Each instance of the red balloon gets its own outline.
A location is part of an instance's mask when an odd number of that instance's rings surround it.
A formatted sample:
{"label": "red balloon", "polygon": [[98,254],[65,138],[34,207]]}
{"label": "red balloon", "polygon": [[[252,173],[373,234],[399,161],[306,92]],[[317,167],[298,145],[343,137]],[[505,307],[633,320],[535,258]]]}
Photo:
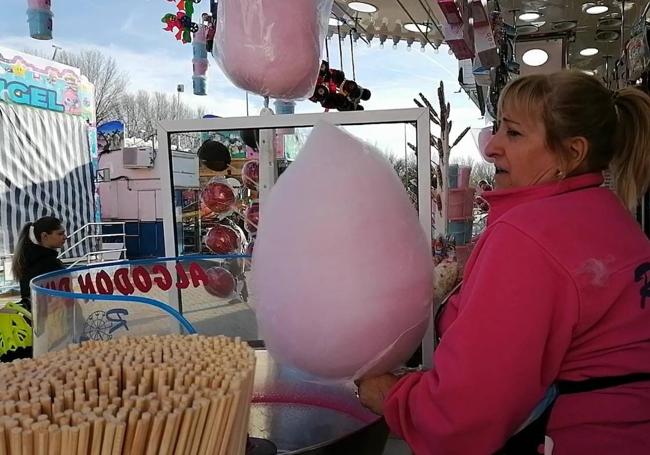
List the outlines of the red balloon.
{"label": "red balloon", "polygon": [[201,199],[205,205],[215,213],[223,213],[232,210],[235,203],[235,193],[231,186],[224,182],[209,182],[201,194]]}
{"label": "red balloon", "polygon": [[252,190],[257,190],[259,182],[259,162],[256,160],[248,160],[242,168],[242,178],[244,186]]}
{"label": "red balloon", "polygon": [[205,238],[205,245],[213,252],[219,254],[229,254],[234,253],[240,249],[241,245],[241,238],[238,232],[229,226],[221,225],[217,225],[208,231]]}
{"label": "red balloon", "polygon": [[215,266],[207,270],[206,273],[208,277],[208,282],[205,286],[205,288],[208,293],[217,297],[224,298],[231,297],[234,293],[237,285],[237,281],[230,271],[222,267]]}
{"label": "red balloon", "polygon": [[258,202],[253,202],[248,208],[245,213],[245,227],[248,232],[252,234],[256,233],[258,228],[259,220],[259,212],[260,208]]}

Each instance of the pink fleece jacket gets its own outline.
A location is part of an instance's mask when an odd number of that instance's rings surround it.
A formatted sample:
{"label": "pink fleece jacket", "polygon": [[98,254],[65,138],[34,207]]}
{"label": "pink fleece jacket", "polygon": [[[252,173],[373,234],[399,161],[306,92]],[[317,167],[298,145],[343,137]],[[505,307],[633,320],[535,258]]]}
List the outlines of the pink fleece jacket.
{"label": "pink fleece jacket", "polygon": [[[491,205],[487,228],[467,263],[462,290],[453,298],[442,319],[442,340],[434,355],[433,370],[405,376],[396,384],[385,401],[385,417],[392,431],[404,438],[417,455],[492,455],[523,422],[555,379],[578,381],[589,378],[650,371],[650,270],[650,243],[637,224],[610,190],[598,187],[603,182],[601,174],[589,174],[546,185],[485,193]],[[650,383],[639,383],[597,391],[558,397],[548,428],[555,449],[546,448],[553,455],[650,454]]]}

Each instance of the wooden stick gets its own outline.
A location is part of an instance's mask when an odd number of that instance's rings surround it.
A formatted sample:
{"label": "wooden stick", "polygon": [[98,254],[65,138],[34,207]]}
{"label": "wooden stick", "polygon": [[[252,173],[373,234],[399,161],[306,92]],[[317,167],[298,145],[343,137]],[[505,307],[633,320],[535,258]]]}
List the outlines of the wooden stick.
{"label": "wooden stick", "polygon": [[199,409],[199,413],[194,434],[190,440],[192,444],[191,443],[190,455],[197,455],[199,452],[199,448],[201,444],[206,423],[209,407],[209,400],[203,398],[198,401]]}
{"label": "wooden stick", "polygon": [[79,434],[77,450],[77,455],[88,455],[88,451],[90,439],[90,435],[91,427],[89,422],[82,422],[79,426]]}
{"label": "wooden stick", "polygon": [[178,412],[173,412],[168,415],[163,432],[160,448],[158,453],[161,455],[165,455],[170,454],[173,449],[173,444],[176,440],[175,435],[176,424],[178,420]]}
{"label": "wooden stick", "polygon": [[218,440],[219,441],[218,446],[219,450],[215,453],[219,455],[223,455],[227,453],[228,448],[230,441],[230,437],[235,411],[233,407],[237,407],[237,403],[233,395],[228,395],[224,397],[224,417],[223,415],[224,420],[220,428],[220,432]]}
{"label": "wooden stick", "polygon": [[174,455],[184,455],[185,451],[185,448],[188,443],[188,439],[190,435],[190,430],[195,414],[195,410],[192,408],[188,408],[183,411],[182,420],[181,426],[178,434],[178,438],[176,446],[174,451]]}
{"label": "wooden stick", "polygon": [[48,427],[44,426],[39,428],[35,435],[35,455],[47,455],[48,451],[48,433],[47,428]]}
{"label": "wooden stick", "polygon": [[57,425],[51,425],[48,429],[48,455],[61,455],[61,431]]}
{"label": "wooden stick", "polygon": [[163,411],[159,411],[155,416],[153,420],[153,424],[147,445],[146,455],[157,455],[160,444],[165,423],[167,417],[167,413]]}
{"label": "wooden stick", "polygon": [[130,455],[132,446],[139,417],[141,412],[136,409],[131,409],[129,413],[127,428],[126,433],[123,453],[126,455]]}
{"label": "wooden stick", "polygon": [[33,432],[31,429],[27,429],[22,432],[22,455],[34,455],[34,445]]}
{"label": "wooden stick", "polygon": [[148,412],[144,412],[141,417],[137,424],[135,433],[134,440],[130,453],[136,455],[140,455],[144,453],[148,437],[150,425],[151,425],[151,416]]}
{"label": "wooden stick", "polygon": [[70,428],[69,439],[69,453],[72,454],[76,454],[78,450],[79,439],[80,433],[79,427],[74,426]]}
{"label": "wooden stick", "polygon": [[116,424],[116,428],[115,435],[112,452],[112,455],[121,455],[124,443],[125,434],[126,430],[126,423],[121,421]]}
{"label": "wooden stick", "polygon": [[61,425],[61,454],[71,454],[70,428],[68,425]]}
{"label": "wooden stick", "polygon": [[115,434],[116,428],[114,419],[111,417],[106,420],[106,424],[103,436],[103,442],[101,448],[101,455],[111,455],[113,450],[113,445],[115,438]]}
{"label": "wooden stick", "polygon": [[12,455],[22,455],[22,427],[13,427],[10,432],[9,449],[9,453]]}
{"label": "wooden stick", "polygon": [[104,418],[100,417],[94,420],[93,424],[91,445],[91,449],[90,451],[91,455],[99,455],[101,454],[104,429]]}
{"label": "wooden stick", "polygon": [[8,441],[6,441],[5,434],[5,428],[1,421],[0,424],[0,455],[7,455],[7,451]]}

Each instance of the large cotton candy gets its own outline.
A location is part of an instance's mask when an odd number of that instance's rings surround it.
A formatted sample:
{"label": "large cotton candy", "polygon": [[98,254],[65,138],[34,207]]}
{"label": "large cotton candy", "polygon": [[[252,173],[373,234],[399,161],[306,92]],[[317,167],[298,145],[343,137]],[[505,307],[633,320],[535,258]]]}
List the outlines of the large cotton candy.
{"label": "large cotton candy", "polygon": [[245,90],[279,99],[296,99],[311,96],[317,79],[321,61],[321,45],[325,36],[327,19],[330,13],[333,0],[220,0],[213,54],[223,71],[234,84]]}
{"label": "large cotton candy", "polygon": [[253,292],[256,298],[256,313],[260,331],[275,358],[310,373],[326,378],[339,379],[372,375],[389,371],[407,360],[421,342],[430,319],[433,288],[431,248],[402,184],[389,163],[378,151],[336,127],[322,123],[315,127],[297,159],[280,178],[261,207],[260,222],[253,260]]}

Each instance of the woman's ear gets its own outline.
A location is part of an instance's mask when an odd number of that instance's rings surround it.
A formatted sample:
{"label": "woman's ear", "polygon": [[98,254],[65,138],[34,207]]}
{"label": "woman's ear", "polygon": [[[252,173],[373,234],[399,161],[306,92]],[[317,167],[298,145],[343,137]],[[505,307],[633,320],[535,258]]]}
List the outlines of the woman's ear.
{"label": "woman's ear", "polygon": [[579,136],[566,139],[564,142],[564,149],[568,152],[566,158],[567,158],[566,163],[567,167],[566,171],[566,175],[570,175],[575,171],[581,168],[586,164],[589,151],[589,143],[586,138]]}

